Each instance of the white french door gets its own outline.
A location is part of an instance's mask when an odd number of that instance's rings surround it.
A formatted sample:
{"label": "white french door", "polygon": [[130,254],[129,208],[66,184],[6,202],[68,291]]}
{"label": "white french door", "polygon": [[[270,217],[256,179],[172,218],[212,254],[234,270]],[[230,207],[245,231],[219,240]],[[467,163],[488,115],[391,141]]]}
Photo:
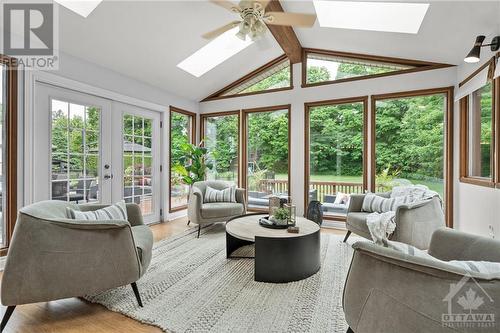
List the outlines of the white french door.
{"label": "white french door", "polygon": [[50,199],[67,201],[77,203],[96,203],[109,204],[123,199],[127,202],[136,202],[141,206],[145,223],[160,222],[159,155],[159,113],[134,107],[94,96],[45,84],[37,83],[35,89],[33,178],[33,200],[37,201]]}
{"label": "white french door", "polygon": [[161,198],[160,179],[160,113],[121,103],[113,102],[112,120],[113,128],[112,147],[114,166],[112,175],[118,175],[119,179],[113,178],[113,184],[112,193],[119,193],[126,202],[134,202],[140,205],[146,224],[160,221]]}

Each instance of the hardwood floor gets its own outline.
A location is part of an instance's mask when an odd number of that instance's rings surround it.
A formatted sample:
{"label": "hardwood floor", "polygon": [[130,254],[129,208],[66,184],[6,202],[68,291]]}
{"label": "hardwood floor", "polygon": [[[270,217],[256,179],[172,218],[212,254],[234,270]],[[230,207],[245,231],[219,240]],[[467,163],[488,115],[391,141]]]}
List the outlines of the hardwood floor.
{"label": "hardwood floor", "polygon": [[[110,311],[101,305],[89,303],[78,298],[72,298],[55,301],[17,306],[3,333],[85,333],[89,332],[96,333],[155,333],[162,332],[159,328],[143,324],[118,313]],[[151,226],[155,242],[172,236],[188,229],[186,218],[181,218]],[[345,235],[345,231],[323,228],[321,232]],[[2,306],[0,315],[3,316],[6,308]]]}

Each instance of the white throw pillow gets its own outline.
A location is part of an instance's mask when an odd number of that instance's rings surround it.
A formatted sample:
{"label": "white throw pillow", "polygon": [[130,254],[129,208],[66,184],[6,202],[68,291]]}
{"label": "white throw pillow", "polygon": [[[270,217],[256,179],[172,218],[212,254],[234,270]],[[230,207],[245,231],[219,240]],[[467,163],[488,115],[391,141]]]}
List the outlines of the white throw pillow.
{"label": "white throw pillow", "polygon": [[334,203],[335,204],[342,204],[344,199],[345,194],[341,192],[337,192],[336,197]]}
{"label": "white throw pillow", "polygon": [[126,206],[125,202],[123,200],[110,206],[101,209],[90,211],[85,211],[85,212],[68,207],[67,209],[68,217],[73,219],[82,220],[123,220],[128,221]]}
{"label": "white throw pillow", "polygon": [[459,261],[461,260],[444,261],[436,258],[432,256],[425,251],[404,243],[393,241],[387,241],[387,247],[403,253],[409,255],[417,257],[429,259],[437,262],[444,263],[463,269],[468,272],[473,273],[493,274],[497,275],[500,274],[500,263],[496,262],[480,261]]}
{"label": "white throw pillow", "polygon": [[209,186],[207,186],[205,193],[204,199],[204,203],[219,202],[230,202],[235,203],[236,201],[236,186],[232,186],[222,190],[217,190]]}
{"label": "white throw pillow", "polygon": [[365,195],[362,206],[362,211],[367,212],[375,212],[382,213],[391,211],[395,211],[399,206],[403,204],[412,202],[411,196],[407,196],[391,198],[385,198],[372,193],[369,193]]}

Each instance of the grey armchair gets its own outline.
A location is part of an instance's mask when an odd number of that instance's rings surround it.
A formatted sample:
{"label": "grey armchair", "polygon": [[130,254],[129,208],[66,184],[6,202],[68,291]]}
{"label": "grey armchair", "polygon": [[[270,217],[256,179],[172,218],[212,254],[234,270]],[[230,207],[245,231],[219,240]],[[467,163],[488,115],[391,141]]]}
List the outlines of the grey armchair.
{"label": "grey armchair", "polygon": [[1,303],[8,307],[1,323],[0,332],[2,331],[17,305],[90,295],[120,286],[131,284],[140,307],[142,303],[136,282],[145,272],[151,261],[153,238],[151,230],[144,224],[139,206],[135,204],[126,204],[128,221],[121,220],[99,221],[86,221],[67,219],[66,207],[79,207],[81,211],[96,210],[107,205],[77,205],[61,201],[43,201],[22,208],[19,212],[2,279]]}
{"label": "grey armchair", "polygon": [[234,217],[242,215],[246,213],[246,205],[245,190],[240,188],[236,188],[236,203],[223,202],[209,203],[204,203],[204,197],[207,186],[211,187],[218,190],[222,190],[231,186],[231,183],[223,181],[201,181],[193,184],[191,188],[188,205],[188,224],[192,222],[198,224],[198,233],[197,237],[199,237],[202,224],[210,224],[218,222],[225,222]]}
{"label": "grey armchair", "polygon": [[[445,222],[444,215],[440,199],[434,196],[433,198],[416,203],[403,205],[397,208],[395,217],[396,229],[389,239],[409,244],[421,249],[427,249],[434,231],[445,226]],[[346,220],[346,225],[348,232],[344,240],[344,243],[352,232],[367,239],[372,239],[366,222],[366,218],[370,213],[362,211],[362,206],[365,194],[352,194]],[[377,193],[377,195],[389,198],[390,192],[385,193]]]}
{"label": "grey armchair", "polygon": [[[500,316],[500,282],[499,275],[489,275],[481,273],[470,273],[449,264],[412,256],[368,242],[358,242],[353,245],[355,250],[344,289],[343,306],[346,320],[350,328],[347,332],[364,333],[411,333],[420,332],[431,333],[454,332],[498,332],[498,322],[494,323],[495,327],[466,325],[449,321],[453,314],[492,314],[497,321]],[[442,228],[433,234],[428,254],[443,261],[458,260],[487,261],[500,262],[500,241],[478,236],[467,234],[450,229]],[[468,310],[458,300],[462,297],[471,298],[464,296],[471,288],[477,297],[481,297],[483,303],[474,303],[479,307]]]}

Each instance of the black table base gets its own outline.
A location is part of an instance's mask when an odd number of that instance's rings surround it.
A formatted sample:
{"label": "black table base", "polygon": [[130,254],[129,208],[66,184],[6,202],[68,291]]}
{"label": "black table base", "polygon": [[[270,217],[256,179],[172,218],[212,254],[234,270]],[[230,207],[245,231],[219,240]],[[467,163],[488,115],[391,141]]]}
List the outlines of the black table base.
{"label": "black table base", "polygon": [[[320,230],[311,234],[294,237],[275,238],[269,237],[255,237],[255,281],[262,282],[283,283],[301,280],[311,276],[318,272],[320,268]],[[237,249],[243,246],[253,244],[251,241],[243,240],[233,236],[226,232],[226,242],[227,258],[250,258],[246,257],[232,256],[232,253]]]}

